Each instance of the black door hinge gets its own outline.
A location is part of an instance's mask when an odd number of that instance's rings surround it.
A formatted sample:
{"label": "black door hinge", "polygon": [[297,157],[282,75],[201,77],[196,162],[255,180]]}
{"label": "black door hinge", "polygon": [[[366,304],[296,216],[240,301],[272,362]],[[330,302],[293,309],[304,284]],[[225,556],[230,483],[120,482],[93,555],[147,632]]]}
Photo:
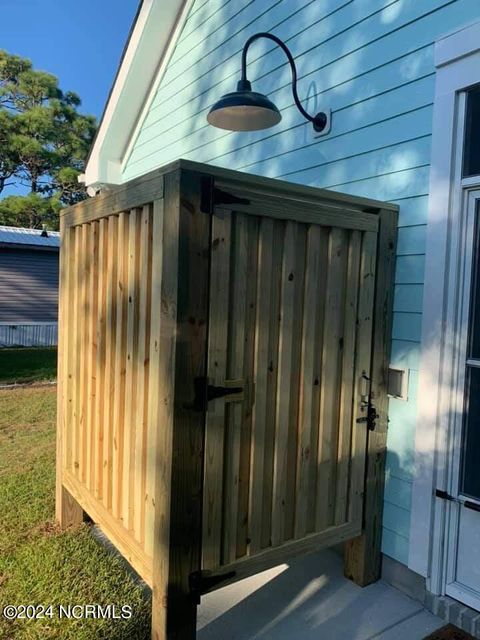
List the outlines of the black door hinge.
{"label": "black door hinge", "polygon": [[475,511],[480,512],[480,504],[468,500],[464,500],[453,496],[444,490],[436,489],[435,494],[436,497],[459,504],[467,508]]}
{"label": "black door hinge", "polygon": [[207,411],[208,403],[212,400],[228,396],[241,394],[244,390],[244,386],[216,386],[208,383],[208,377],[198,377],[194,379],[194,396],[193,403],[187,407],[196,411],[203,412]]}
{"label": "black door hinge", "polygon": [[250,205],[250,200],[236,196],[226,191],[224,191],[214,186],[214,179],[208,175],[201,178],[200,210],[204,213],[213,214],[215,205],[233,205],[237,204],[246,205]]}
{"label": "black door hinge", "polygon": [[219,205],[225,204],[229,205],[234,204],[249,205],[251,200],[239,197],[215,187],[213,190],[213,198],[214,204]]}
{"label": "black door hinge", "polygon": [[201,179],[200,207],[200,211],[203,213],[212,214],[214,207],[214,198],[213,194],[214,190],[214,179],[209,176],[203,176]]}
{"label": "black door hinge", "polygon": [[232,571],[221,574],[213,574],[211,571],[204,570],[192,572],[189,576],[189,582],[190,592],[196,604],[200,604],[200,597],[221,583],[235,577],[236,572]]}

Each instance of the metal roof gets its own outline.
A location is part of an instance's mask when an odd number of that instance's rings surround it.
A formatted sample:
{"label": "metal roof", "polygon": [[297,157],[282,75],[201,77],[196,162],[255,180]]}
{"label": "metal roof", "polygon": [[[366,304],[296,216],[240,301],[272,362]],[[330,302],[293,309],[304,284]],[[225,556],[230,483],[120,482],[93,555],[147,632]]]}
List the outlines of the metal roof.
{"label": "metal roof", "polygon": [[12,227],[0,225],[0,244],[30,245],[30,246],[59,248],[60,244],[60,232],[47,231],[48,234],[47,238],[42,236],[42,230],[23,228]]}

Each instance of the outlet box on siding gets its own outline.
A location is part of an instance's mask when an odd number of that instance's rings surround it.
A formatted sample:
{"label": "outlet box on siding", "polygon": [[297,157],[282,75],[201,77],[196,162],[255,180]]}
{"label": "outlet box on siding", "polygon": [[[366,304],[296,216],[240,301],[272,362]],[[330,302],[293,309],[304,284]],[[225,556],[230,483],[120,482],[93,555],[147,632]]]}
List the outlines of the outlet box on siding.
{"label": "outlet box on siding", "polygon": [[319,112],[321,112],[325,113],[327,117],[327,121],[325,126],[323,130],[320,132],[315,131],[315,130],[311,124],[314,138],[318,138],[323,137],[329,134],[331,130],[331,120],[332,116],[331,113],[331,109],[320,109]]}

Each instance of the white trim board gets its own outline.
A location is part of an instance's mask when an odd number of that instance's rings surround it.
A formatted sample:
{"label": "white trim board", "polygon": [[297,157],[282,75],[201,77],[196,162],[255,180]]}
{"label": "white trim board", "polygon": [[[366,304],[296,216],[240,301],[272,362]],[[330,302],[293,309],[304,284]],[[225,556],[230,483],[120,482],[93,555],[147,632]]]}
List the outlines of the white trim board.
{"label": "white trim board", "polygon": [[432,158],[430,177],[422,336],[422,349],[420,365],[415,453],[415,474],[412,491],[410,538],[408,567],[427,578],[427,588],[438,595],[442,589],[442,566],[445,518],[444,503],[434,498],[434,489],[447,487],[448,430],[445,426],[450,412],[453,352],[452,337],[449,332],[453,325],[455,312],[452,293],[456,286],[455,265],[449,264],[451,246],[458,232],[454,213],[460,208],[461,186],[459,176],[460,159],[457,130],[459,126],[461,91],[480,82],[480,21],[439,40],[435,46],[436,77],[432,140]]}
{"label": "white trim board", "polygon": [[84,177],[86,186],[96,187],[105,184],[120,184],[122,161],[137,130],[137,124],[142,116],[145,103],[154,86],[165,61],[171,53],[170,43],[175,40],[188,15],[192,0],[144,0],[141,4],[116,77],[86,166]]}
{"label": "white trim board", "polygon": [[121,161],[121,171],[122,173],[129,159],[144,122],[150,110],[151,106],[167,68],[176,46],[178,40],[195,0],[184,0],[182,8],[178,19],[170,35],[160,59],[160,63],[157,71],[140,113],[127,145]]}

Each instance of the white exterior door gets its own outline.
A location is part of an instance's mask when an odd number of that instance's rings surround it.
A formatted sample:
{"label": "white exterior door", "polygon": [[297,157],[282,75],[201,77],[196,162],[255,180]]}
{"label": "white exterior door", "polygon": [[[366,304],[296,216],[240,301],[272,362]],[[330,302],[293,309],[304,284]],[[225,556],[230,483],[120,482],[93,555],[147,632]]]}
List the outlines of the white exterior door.
{"label": "white exterior door", "polygon": [[458,328],[452,338],[457,344],[457,388],[453,390],[450,491],[448,495],[446,562],[446,594],[480,611],[480,190],[465,191],[463,207],[461,214],[463,230],[460,243],[463,248],[461,275],[458,290]]}

